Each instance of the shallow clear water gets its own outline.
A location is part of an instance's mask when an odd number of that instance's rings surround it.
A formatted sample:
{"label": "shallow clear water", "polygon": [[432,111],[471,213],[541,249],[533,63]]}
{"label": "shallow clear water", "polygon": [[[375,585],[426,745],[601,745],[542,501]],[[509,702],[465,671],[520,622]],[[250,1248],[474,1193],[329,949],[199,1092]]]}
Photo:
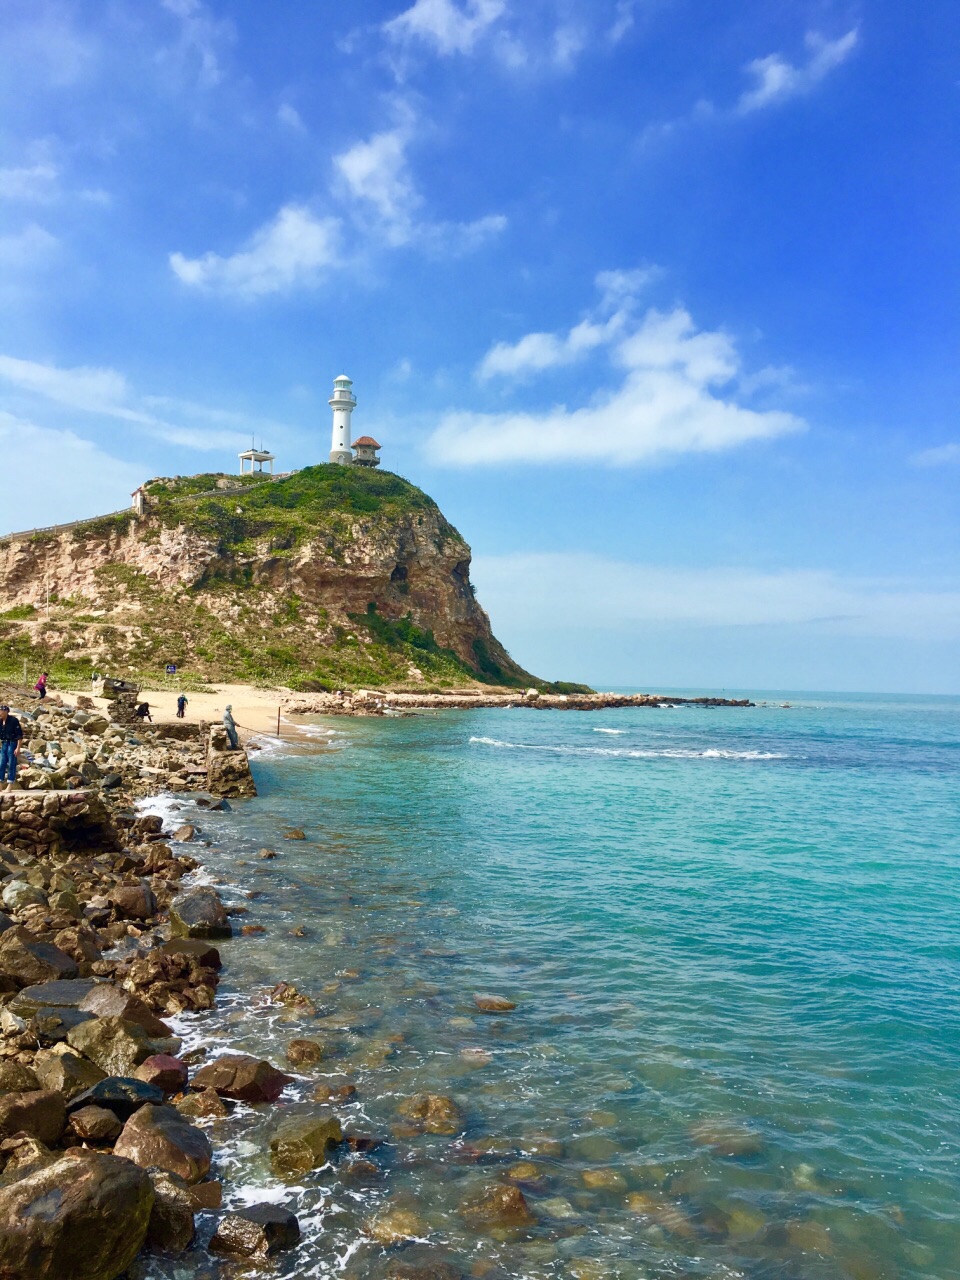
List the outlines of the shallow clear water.
{"label": "shallow clear water", "polygon": [[[227,943],[220,1009],[184,1023],[192,1040],[220,1042],[281,1061],[285,1042],[300,1035],[333,1039],[336,1055],[296,1085],[287,1108],[305,1107],[317,1076],[357,1084],[356,1099],[339,1110],[352,1128],[386,1137],[374,1182],[351,1183],[334,1164],[289,1188],[270,1175],[265,1146],[281,1108],[242,1108],[214,1131],[231,1196],[288,1201],[300,1214],[306,1241],[276,1266],[279,1276],[376,1275],[387,1258],[451,1257],[468,1274],[509,1277],[906,1277],[929,1280],[960,1276],[960,1008],[960,700],[805,697],[753,709],[632,709],[589,714],[527,711],[450,712],[395,720],[336,720],[318,753],[264,753],[254,765],[261,796],[224,815],[202,815],[208,870],[268,933]],[[503,1178],[521,1158],[539,1166],[521,1186],[538,1221],[521,1233],[474,1231],[458,1211],[463,1198]],[[465,1112],[459,1137],[392,1135],[399,1100],[421,1089],[452,1095]],[[386,1201],[415,1211],[424,1243],[387,1250],[365,1237],[365,1226]],[[322,1005],[319,1019],[295,1022],[263,996],[278,979],[292,982]],[[218,1275],[217,1264],[187,1258],[146,1267],[149,1277]],[[473,1008],[476,991],[515,999],[516,1012],[491,1018]],[[282,839],[283,823],[305,828],[306,843]],[[255,858],[262,845],[280,850],[275,861]]]}

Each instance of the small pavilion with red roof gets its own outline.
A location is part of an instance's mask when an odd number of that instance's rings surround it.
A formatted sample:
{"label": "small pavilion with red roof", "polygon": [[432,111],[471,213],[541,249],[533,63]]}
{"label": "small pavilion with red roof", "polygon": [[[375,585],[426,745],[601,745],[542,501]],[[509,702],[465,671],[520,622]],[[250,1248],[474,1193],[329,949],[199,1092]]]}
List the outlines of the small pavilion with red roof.
{"label": "small pavilion with red roof", "polygon": [[358,466],[373,467],[379,466],[380,460],[378,453],[381,446],[374,438],[364,435],[353,441],[351,447],[354,452],[353,464]]}

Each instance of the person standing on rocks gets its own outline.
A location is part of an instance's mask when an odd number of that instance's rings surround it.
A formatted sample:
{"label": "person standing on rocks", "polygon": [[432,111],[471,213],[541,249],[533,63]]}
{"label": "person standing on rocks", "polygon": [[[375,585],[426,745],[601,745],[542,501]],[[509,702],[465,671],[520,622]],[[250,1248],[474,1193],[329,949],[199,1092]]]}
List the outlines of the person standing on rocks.
{"label": "person standing on rocks", "polygon": [[235,722],[232,713],[232,707],[229,703],[225,708],[223,716],[223,721],[231,748],[235,750],[239,748],[239,738]]}
{"label": "person standing on rocks", "polygon": [[177,710],[176,712],[177,718],[185,718],[185,710],[188,700],[182,692],[178,697],[176,702]]}
{"label": "person standing on rocks", "polygon": [[24,735],[19,719],[10,714],[10,707],[3,703],[0,707],[0,782],[8,781],[12,783],[16,781],[17,766],[21,741]]}
{"label": "person standing on rocks", "polygon": [[42,700],[46,697],[48,674],[47,672],[42,672],[35,685],[34,690],[37,694],[39,699]]}

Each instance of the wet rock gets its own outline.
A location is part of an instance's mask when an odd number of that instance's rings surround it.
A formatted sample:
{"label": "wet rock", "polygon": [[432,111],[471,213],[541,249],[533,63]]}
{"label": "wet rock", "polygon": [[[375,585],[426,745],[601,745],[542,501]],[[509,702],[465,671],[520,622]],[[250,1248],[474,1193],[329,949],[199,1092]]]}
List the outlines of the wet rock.
{"label": "wet rock", "polygon": [[396,1112],[413,1127],[415,1132],[452,1136],[463,1128],[463,1115],[456,1103],[448,1096],[420,1093],[412,1096],[401,1103]]}
{"label": "wet rock", "polygon": [[183,824],[174,831],[171,837],[173,841],[180,843],[188,842],[193,840],[197,834],[196,829],[192,824]]}
{"label": "wet rock", "polygon": [[266,934],[266,927],[260,924],[245,924],[241,926],[240,932],[241,936],[254,936]]}
{"label": "wet rock", "polygon": [[302,841],[306,839],[305,833],[302,829],[296,828],[291,828],[291,829],[283,833],[285,838],[289,840]]}
{"label": "wet rock", "polygon": [[177,1110],[171,1107],[146,1104],[135,1112],[126,1123],[114,1149],[114,1155],[126,1157],[143,1168],[157,1167],[176,1174],[192,1185],[208,1173],[212,1157],[212,1148],[205,1134],[186,1120]]}
{"label": "wet rock", "polygon": [[122,884],[116,887],[110,895],[110,900],[118,916],[123,919],[146,920],[157,914],[157,902],[151,887],[144,879],[132,884]]}
{"label": "wet rock", "polygon": [[313,1102],[345,1102],[357,1094],[357,1087],[351,1083],[346,1083],[339,1085],[334,1085],[326,1082],[322,1082],[316,1085],[311,1095]]}
{"label": "wet rock", "polygon": [[187,1065],[178,1058],[167,1054],[157,1054],[145,1059],[136,1070],[136,1078],[156,1087],[166,1094],[176,1093],[186,1087],[189,1072]]}
{"label": "wet rock", "polygon": [[152,1010],[139,998],[109,983],[103,983],[95,986],[79,1005],[81,1011],[88,1012],[99,1018],[117,1018],[140,1025],[149,1037],[168,1037],[172,1035],[172,1029],[154,1014]]}
{"label": "wet rock", "polygon": [[205,1180],[190,1187],[189,1191],[195,1211],[212,1211],[220,1208],[222,1204],[222,1184],[215,1180]]}
{"label": "wet rock", "polygon": [[627,1208],[643,1220],[661,1227],[670,1233],[684,1239],[691,1239],[697,1236],[693,1224],[688,1216],[677,1203],[664,1196],[650,1192],[634,1192],[626,1197]]}
{"label": "wet rock", "polygon": [[538,1201],[538,1210],[548,1217],[557,1221],[567,1221],[575,1219],[580,1216],[570,1201],[562,1197],[554,1197]]}
{"label": "wet rock", "polygon": [[529,1161],[520,1161],[507,1168],[504,1174],[509,1181],[520,1184],[536,1184],[542,1181],[544,1174],[542,1169],[534,1163]]}
{"label": "wet rock", "polygon": [[122,1123],[112,1110],[94,1105],[88,1105],[75,1110],[70,1117],[70,1125],[76,1135],[84,1141],[103,1143],[111,1143],[120,1135]]}
{"label": "wet rock", "polygon": [[460,1204],[460,1214],[475,1227],[520,1227],[533,1224],[535,1220],[519,1187],[496,1184],[476,1196],[470,1197]]}
{"label": "wet rock", "polygon": [[256,1059],[248,1055],[224,1055],[196,1073],[190,1086],[193,1090],[212,1088],[219,1096],[254,1103],[276,1101],[283,1089],[292,1082],[292,1078],[281,1072],[266,1061]]}
{"label": "wet rock", "polygon": [[33,1068],[40,1085],[45,1089],[58,1091],[68,1099],[72,1099],[105,1078],[105,1073],[96,1065],[73,1053],[56,1053],[42,1049],[34,1058]]}
{"label": "wet rock", "polygon": [[0,1063],[0,1094],[16,1093],[37,1090],[42,1086],[33,1070],[21,1063],[3,1059]]}
{"label": "wet rock", "polygon": [[706,1121],[696,1126],[690,1133],[695,1145],[708,1148],[717,1155],[730,1158],[742,1158],[762,1155],[765,1147],[762,1137],[754,1130],[737,1121],[718,1119]]}
{"label": "wet rock", "polygon": [[410,1240],[422,1239],[429,1234],[429,1228],[418,1212],[410,1207],[386,1204],[366,1225],[366,1230],[373,1240],[385,1246],[394,1246]]}
{"label": "wet rock", "polygon": [[217,948],[206,939],[181,937],[170,940],[160,948],[161,953],[171,955],[184,955],[194,960],[203,967],[220,970],[222,966],[220,954]]}
{"label": "wet rock", "polygon": [[479,1011],[486,1013],[503,1013],[512,1011],[516,1009],[516,1003],[502,996],[489,994],[475,994],[473,1000],[476,1007]]}
{"label": "wet rock", "polygon": [[229,1108],[212,1088],[205,1088],[198,1092],[187,1094],[183,1097],[176,1100],[173,1104],[180,1114],[193,1118],[210,1118],[217,1119],[222,1118],[229,1114]]}
{"label": "wet rock", "polygon": [[616,1169],[603,1168],[601,1169],[589,1169],[582,1172],[581,1176],[584,1183],[588,1188],[614,1191],[626,1191],[628,1186],[626,1178]]}
{"label": "wet rock", "polygon": [[51,943],[39,941],[19,926],[0,934],[0,974],[6,974],[13,978],[18,988],[42,984],[53,980],[78,978],[79,974],[78,964],[73,958]]}
{"label": "wet rock", "polygon": [[258,856],[260,860],[271,860],[277,857],[276,851],[268,848],[264,848],[259,851]]}
{"label": "wet rock", "polygon": [[289,1043],[286,1050],[286,1059],[293,1065],[316,1065],[322,1061],[325,1053],[323,1045],[315,1040],[297,1039]]}
{"label": "wet rock", "polygon": [[0,1136],[9,1137],[22,1132],[34,1137],[47,1146],[52,1146],[59,1140],[66,1123],[65,1101],[60,1094],[50,1090],[33,1090],[17,1093],[10,1093],[0,1097]]}
{"label": "wet rock", "polygon": [[148,1104],[162,1105],[165,1099],[163,1092],[157,1087],[132,1077],[109,1076],[101,1078],[90,1087],[72,1098],[67,1108],[69,1114],[85,1106],[94,1105],[111,1110],[123,1123],[140,1108]]}
{"label": "wet rock", "polygon": [[154,1198],[153,1188],[145,1172],[129,1162],[110,1155],[86,1151],[79,1156],[67,1155],[0,1190],[0,1276],[45,1280],[113,1280],[129,1267],[144,1242]]}
{"label": "wet rock", "polygon": [[176,1255],[184,1252],[193,1242],[195,1231],[194,1213],[195,1205],[191,1190],[186,1181],[165,1169],[149,1169],[149,1174],[154,1190],[154,1199],[145,1242],[148,1248]]}
{"label": "wet rock", "polygon": [[170,926],[173,936],[206,939],[232,937],[232,928],[218,894],[211,888],[202,886],[186,890],[175,897],[169,906]]}
{"label": "wet rock", "polygon": [[295,1116],[283,1121],[270,1141],[270,1158],[273,1171],[283,1176],[299,1176],[326,1163],[328,1147],[343,1142],[341,1126],[337,1118],[328,1113],[314,1116]]}
{"label": "wet rock", "polygon": [[98,1066],[109,1075],[130,1076],[136,1068],[154,1049],[153,1043],[139,1024],[115,1017],[93,1018],[71,1029],[67,1037],[67,1043],[78,1052]]}
{"label": "wet rock", "polygon": [[240,1257],[262,1259],[274,1254],[295,1247],[300,1237],[299,1223],[294,1213],[272,1204],[261,1204],[245,1208],[222,1218],[209,1246],[212,1251]]}
{"label": "wet rock", "polygon": [[95,985],[91,979],[76,979],[72,980],[52,981],[24,988],[15,995],[8,1005],[12,1012],[23,1018],[29,1018],[42,1009],[51,1008],[78,1008],[93,989]]}
{"label": "wet rock", "polygon": [[378,1180],[383,1174],[383,1170],[373,1161],[363,1157],[355,1156],[343,1161],[339,1166],[338,1173],[341,1180],[355,1184],[364,1185]]}

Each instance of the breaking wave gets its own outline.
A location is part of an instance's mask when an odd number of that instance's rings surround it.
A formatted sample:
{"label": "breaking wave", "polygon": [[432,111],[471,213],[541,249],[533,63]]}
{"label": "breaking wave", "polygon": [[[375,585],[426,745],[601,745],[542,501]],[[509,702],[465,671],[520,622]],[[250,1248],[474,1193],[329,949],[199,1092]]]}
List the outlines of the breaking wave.
{"label": "breaking wave", "polygon": [[673,748],[656,749],[588,747],[516,743],[482,736],[470,736],[469,743],[501,749],[538,751],[554,754],[561,754],[644,759],[715,759],[761,761],[789,758],[785,753],[717,748],[706,748],[702,750]]}

